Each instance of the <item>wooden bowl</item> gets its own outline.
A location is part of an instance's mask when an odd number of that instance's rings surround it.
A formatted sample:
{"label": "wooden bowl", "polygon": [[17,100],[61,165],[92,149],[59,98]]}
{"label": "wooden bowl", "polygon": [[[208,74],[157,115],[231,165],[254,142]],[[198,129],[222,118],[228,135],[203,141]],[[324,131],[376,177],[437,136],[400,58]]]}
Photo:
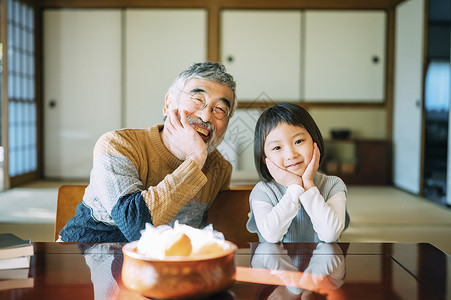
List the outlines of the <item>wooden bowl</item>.
{"label": "wooden bowl", "polygon": [[235,261],[236,245],[230,242],[226,241],[224,245],[224,251],[218,254],[201,255],[189,257],[168,257],[164,259],[156,259],[148,258],[137,252],[137,241],[126,244],[122,249],[124,256],[122,270],[122,280],[124,285],[129,289],[134,290],[147,297],[164,299],[173,298],[202,297],[217,293],[227,289],[235,282],[235,276],[236,270]]}

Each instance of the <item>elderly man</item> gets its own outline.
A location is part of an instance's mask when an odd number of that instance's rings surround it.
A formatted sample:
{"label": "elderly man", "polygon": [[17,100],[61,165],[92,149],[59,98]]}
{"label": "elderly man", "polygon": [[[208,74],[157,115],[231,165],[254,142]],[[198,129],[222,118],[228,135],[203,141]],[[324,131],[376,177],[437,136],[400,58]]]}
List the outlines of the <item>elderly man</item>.
{"label": "elderly man", "polygon": [[232,167],[216,149],[223,139],[229,120],[236,106],[235,82],[232,76],[226,72],[224,66],[218,63],[205,62],[191,65],[188,69],[179,74],[167,92],[163,112],[165,118],[164,125],[159,125],[144,129],[125,129],[113,131],[105,134],[98,140],[94,149],[94,159],[89,184],[74,216],[61,231],[59,241],[70,242],[125,242],[139,239],[141,230],[145,228],[145,223],[150,223],[156,226],[167,224],[172,225],[177,219],[180,223],[200,228],[206,225],[206,213],[219,191],[229,189]]}

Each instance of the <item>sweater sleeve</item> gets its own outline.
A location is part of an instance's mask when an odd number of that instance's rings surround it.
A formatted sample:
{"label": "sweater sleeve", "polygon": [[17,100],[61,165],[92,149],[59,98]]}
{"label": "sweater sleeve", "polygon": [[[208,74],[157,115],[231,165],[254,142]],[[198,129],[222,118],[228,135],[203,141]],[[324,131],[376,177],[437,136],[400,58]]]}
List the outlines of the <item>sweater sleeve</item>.
{"label": "sweater sleeve", "polygon": [[300,207],[298,199],[300,194],[303,192],[303,187],[296,185],[290,185],[286,192],[279,202],[274,206],[267,202],[256,198],[251,200],[252,209],[256,225],[261,235],[267,242],[274,243],[280,242],[285,234],[286,234],[293,219],[297,214]]}
{"label": "sweater sleeve", "polygon": [[132,241],[139,240],[141,236],[141,230],[145,229],[145,224],[148,223],[152,224],[152,219],[150,214],[147,208],[145,203],[142,198],[141,193],[134,193],[132,194],[126,195],[120,198],[117,203],[112,210],[112,216],[115,221],[117,226],[128,241]]}
{"label": "sweater sleeve", "polygon": [[309,215],[313,225],[314,230],[316,231],[321,241],[328,242],[333,242],[337,241],[345,226],[346,202],[346,193],[342,191],[333,196],[326,202],[316,187],[315,187],[308,190],[299,197],[300,201],[308,215]]}
{"label": "sweater sleeve", "polygon": [[200,189],[204,186],[207,181],[206,177],[194,161],[188,160],[180,165],[172,174],[168,174],[157,186],[152,186],[142,192],[144,200],[151,213],[154,226],[166,224],[176,216],[177,214]]}

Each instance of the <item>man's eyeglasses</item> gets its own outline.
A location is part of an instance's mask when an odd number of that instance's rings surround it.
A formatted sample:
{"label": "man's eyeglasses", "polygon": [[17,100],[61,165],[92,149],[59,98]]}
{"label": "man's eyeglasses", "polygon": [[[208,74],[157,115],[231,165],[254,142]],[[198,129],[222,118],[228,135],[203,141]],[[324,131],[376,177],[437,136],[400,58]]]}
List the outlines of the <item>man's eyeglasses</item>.
{"label": "man's eyeglasses", "polygon": [[[206,94],[199,92],[186,92],[182,90],[179,91],[183,93],[189,95],[190,99],[189,105],[192,109],[197,110],[202,110],[206,108],[209,102]],[[230,110],[228,106],[224,103],[219,101],[211,110],[212,113],[215,118],[219,120],[222,120],[228,117],[230,113]]]}

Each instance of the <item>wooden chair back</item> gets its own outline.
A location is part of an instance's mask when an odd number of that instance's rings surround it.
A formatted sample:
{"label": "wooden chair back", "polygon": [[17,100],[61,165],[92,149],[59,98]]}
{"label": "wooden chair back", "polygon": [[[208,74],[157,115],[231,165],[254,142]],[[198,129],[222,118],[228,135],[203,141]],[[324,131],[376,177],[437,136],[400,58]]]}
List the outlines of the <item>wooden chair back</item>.
{"label": "wooden chair back", "polygon": [[[249,204],[249,197],[252,187],[231,188],[231,190],[220,192],[208,212],[208,224],[212,223],[214,229],[223,233],[226,239],[233,242],[249,242],[258,241],[258,235],[247,232],[246,225],[250,209]],[[57,206],[55,228],[55,240],[57,240],[61,229],[65,226],[69,219],[75,215],[76,207],[82,200],[87,185],[64,185],[59,188]]]}
{"label": "wooden chair back", "polygon": [[77,206],[82,200],[86,187],[86,185],[62,185],[58,190],[56,217],[54,234],[55,236],[55,241],[58,239],[60,230],[65,226],[69,219],[73,217],[75,214]]}
{"label": "wooden chair back", "polygon": [[247,231],[246,224],[248,220],[248,215],[250,211],[249,198],[252,188],[253,187],[247,187],[245,188],[233,188],[230,190],[224,191],[219,193],[214,202],[209,209],[207,224],[213,224],[213,228],[218,231],[222,232],[227,240],[233,242],[253,242],[258,241],[258,235]]}

